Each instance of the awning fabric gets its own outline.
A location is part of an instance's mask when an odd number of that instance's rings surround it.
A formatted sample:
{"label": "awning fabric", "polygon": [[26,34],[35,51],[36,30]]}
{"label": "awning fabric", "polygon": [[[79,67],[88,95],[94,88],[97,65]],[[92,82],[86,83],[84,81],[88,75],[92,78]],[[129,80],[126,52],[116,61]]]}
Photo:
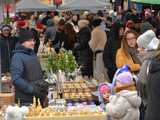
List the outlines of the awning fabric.
{"label": "awning fabric", "polygon": [[55,8],[53,5],[51,6],[41,3],[39,0],[22,0],[16,4],[16,11],[19,12],[24,12],[39,11],[43,11],[54,10]]}
{"label": "awning fabric", "polygon": [[133,2],[143,3],[150,4],[155,4],[160,5],[160,0],[130,0]]}
{"label": "awning fabric", "polygon": [[98,10],[103,9],[110,6],[110,4],[109,0],[104,2],[104,0],[64,0],[63,4],[59,7],[60,9],[75,10],[92,10],[90,11],[94,10]]}

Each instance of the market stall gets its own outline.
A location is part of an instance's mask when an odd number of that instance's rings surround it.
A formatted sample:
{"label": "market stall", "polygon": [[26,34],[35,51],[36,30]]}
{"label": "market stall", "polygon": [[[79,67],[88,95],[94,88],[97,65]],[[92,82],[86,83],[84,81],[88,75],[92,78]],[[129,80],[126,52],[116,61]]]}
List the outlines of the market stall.
{"label": "market stall", "polygon": [[14,103],[14,91],[11,81],[11,77],[9,73],[5,73],[7,74],[1,74],[1,79],[0,84],[1,84],[0,99],[0,108],[4,106],[2,105],[9,105],[13,103]]}
{"label": "market stall", "polygon": [[160,0],[130,0],[133,2],[142,3],[149,4],[160,5]]}
{"label": "market stall", "polygon": [[[107,120],[106,116],[106,112],[98,105],[96,103],[98,98],[91,93],[97,91],[96,85],[92,84],[91,82],[87,81],[81,76],[74,57],[71,51],[66,51],[62,49],[59,54],[53,53],[53,51],[51,52],[46,51],[39,54],[40,59],[44,59],[45,57],[45,62],[46,62],[44,66],[47,77],[47,81],[54,81],[55,84],[54,84],[49,87],[48,94],[48,105],[46,108],[42,108],[39,99],[33,98],[33,102],[34,103],[29,106],[24,106],[20,107],[20,104],[15,105],[14,102],[14,92],[8,90],[10,90],[7,85],[4,90],[11,93],[5,94],[0,94],[0,103],[2,108],[6,106],[7,104],[7,108],[2,112],[0,112],[0,116],[4,118],[8,117],[8,118],[12,117],[12,120],[16,120],[18,117],[22,118],[17,120],[53,120],[53,119],[58,120],[73,120],[77,119],[90,120],[90,119],[97,120]],[[8,81],[11,81],[11,78],[9,74],[5,74],[2,78],[2,81],[8,85]],[[14,118],[15,115],[15,119]]]}
{"label": "market stall", "polygon": [[50,117],[36,118],[28,118],[30,117],[23,119],[26,120],[107,120],[106,115],[92,115],[80,116],[79,115],[70,117],[69,116],[67,117],[61,117],[63,116],[59,117],[54,116],[56,117]]}
{"label": "market stall", "polygon": [[40,104],[39,103],[37,107],[36,104],[35,106],[36,102],[34,98],[32,106],[29,107],[29,111],[24,118],[24,120],[50,120],[54,119],[59,120],[73,120],[77,119],[90,120],[90,119],[97,120],[97,119],[102,120],[106,120],[106,114],[100,107],[93,104],[91,105],[89,105],[85,103],[81,104],[80,103],[74,104],[76,105],[69,103],[70,104],[66,104],[65,100],[57,100],[55,103],[55,105],[50,106],[46,108],[42,108]]}
{"label": "market stall", "polygon": [[16,4],[16,11],[19,12],[31,12],[35,11],[33,12],[38,11],[44,11],[55,10],[56,9],[55,6],[50,5],[52,6],[50,6],[42,3],[38,0],[22,0]]}
{"label": "market stall", "polygon": [[72,10],[89,10],[93,12],[99,10],[104,10],[106,8],[110,8],[110,2],[108,1],[109,2],[105,1],[105,2],[98,0],[64,0],[63,4],[59,7],[59,9]]}
{"label": "market stall", "polygon": [[45,108],[42,108],[42,107],[39,100],[39,98],[37,102],[36,98],[33,98],[33,103],[29,106],[25,106],[19,107],[19,105],[15,105],[13,106],[9,105],[9,106],[4,108],[2,112],[0,110],[0,119],[11,120],[54,120],[76,120],[74,119],[81,120],[91,120],[89,119],[96,120],[107,120],[107,113],[99,106],[98,106],[95,104],[80,103],[73,104],[71,103],[67,103],[65,100],[59,99],[56,100],[54,105],[51,105]]}

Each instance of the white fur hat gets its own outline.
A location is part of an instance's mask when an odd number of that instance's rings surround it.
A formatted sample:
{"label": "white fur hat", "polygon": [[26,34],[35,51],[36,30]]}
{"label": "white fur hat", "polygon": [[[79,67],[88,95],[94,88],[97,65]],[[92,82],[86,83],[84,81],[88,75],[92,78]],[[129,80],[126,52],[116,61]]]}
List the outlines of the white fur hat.
{"label": "white fur hat", "polygon": [[79,19],[78,25],[80,29],[86,27],[89,23],[89,21],[84,19],[80,20]]}
{"label": "white fur hat", "polygon": [[160,42],[160,40],[158,39],[153,31],[154,30],[149,30],[147,31],[138,37],[137,42],[138,46],[141,48],[143,48],[148,51],[149,50],[157,50]]}

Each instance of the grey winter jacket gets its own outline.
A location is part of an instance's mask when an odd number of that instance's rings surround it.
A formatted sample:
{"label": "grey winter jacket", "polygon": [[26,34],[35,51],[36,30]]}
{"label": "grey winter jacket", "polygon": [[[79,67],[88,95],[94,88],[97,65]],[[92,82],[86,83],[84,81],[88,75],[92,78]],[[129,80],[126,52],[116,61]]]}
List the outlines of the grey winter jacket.
{"label": "grey winter jacket", "polygon": [[148,51],[147,53],[143,54],[142,59],[142,63],[139,74],[138,75],[138,89],[139,93],[142,98],[143,103],[146,107],[147,103],[147,94],[146,89],[147,89],[146,87],[148,79],[149,72],[148,69],[151,59],[155,57],[155,51]]}
{"label": "grey winter jacket", "polygon": [[142,58],[142,63],[138,77],[141,82],[142,80],[142,83],[145,83],[147,79],[147,67],[150,60],[155,57],[155,51],[147,51],[149,52],[145,53],[141,56]]}
{"label": "grey winter jacket", "polygon": [[150,66],[149,73],[150,71],[149,78],[150,78],[147,85],[148,102],[147,109],[145,117],[145,120],[160,120],[160,116],[159,112],[160,104],[159,99],[160,101],[160,89],[159,91],[160,85],[160,60],[156,58],[155,58],[153,59],[152,60]]}

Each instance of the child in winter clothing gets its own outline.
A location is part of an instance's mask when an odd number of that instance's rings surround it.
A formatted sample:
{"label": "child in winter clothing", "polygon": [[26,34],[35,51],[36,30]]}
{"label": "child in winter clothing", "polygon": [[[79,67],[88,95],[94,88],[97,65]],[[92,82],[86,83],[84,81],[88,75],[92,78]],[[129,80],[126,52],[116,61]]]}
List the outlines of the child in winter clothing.
{"label": "child in winter clothing", "polygon": [[[109,98],[111,94],[112,86],[112,84],[110,83],[103,83],[99,84],[98,90],[99,94],[99,102],[102,104],[100,105],[103,110],[106,111],[105,105],[109,102]],[[108,120],[111,120],[110,116],[108,116]]]}
{"label": "child in winter clothing", "polygon": [[99,86],[98,90],[99,92],[99,96],[100,94],[99,99],[102,104],[103,103],[108,103],[109,99],[109,98],[111,94],[112,85],[109,83],[101,83]]}
{"label": "child in winter clothing", "polygon": [[116,75],[115,76],[116,81],[115,86],[115,91],[117,92],[116,94],[109,97],[109,102],[106,106],[106,110],[109,116],[111,116],[112,120],[139,120],[139,107],[141,103],[141,99],[138,95],[136,89],[135,91],[135,87],[132,74],[126,68],[125,70],[123,66],[122,68],[118,69],[119,73],[118,71]]}

